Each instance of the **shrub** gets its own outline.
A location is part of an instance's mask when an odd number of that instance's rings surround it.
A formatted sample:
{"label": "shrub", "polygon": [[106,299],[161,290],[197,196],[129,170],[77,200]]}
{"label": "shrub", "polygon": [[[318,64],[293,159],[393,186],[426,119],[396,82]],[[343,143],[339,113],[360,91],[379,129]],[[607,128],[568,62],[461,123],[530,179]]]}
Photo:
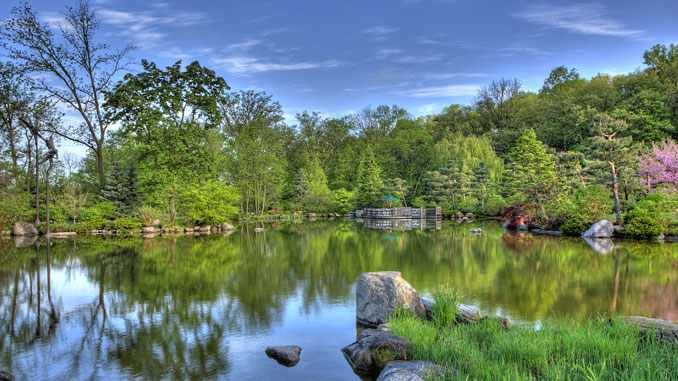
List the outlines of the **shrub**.
{"label": "shrub", "polygon": [[625,231],[630,237],[641,239],[654,239],[664,233],[664,226],[657,219],[650,216],[637,216],[630,220]]}
{"label": "shrub", "polygon": [[222,223],[237,216],[238,210],[237,204],[239,201],[240,197],[235,187],[218,181],[209,181],[202,184],[195,184],[188,186],[181,196],[181,210],[186,216],[189,222],[201,223],[214,225]]}
{"label": "shrub", "polygon": [[507,205],[505,199],[500,195],[490,195],[485,202],[485,214],[489,216],[498,216],[502,214]]}
{"label": "shrub", "polygon": [[591,224],[587,220],[583,215],[579,214],[571,214],[566,217],[564,224],[559,228],[564,234],[572,236],[579,236],[589,228]]}
{"label": "shrub", "polygon": [[478,208],[480,204],[478,199],[474,198],[476,197],[467,196],[466,199],[462,199],[461,201],[456,204],[457,208],[466,213],[469,212],[477,212],[477,208]]}
{"label": "shrub", "polygon": [[150,206],[144,205],[137,209],[137,213],[139,217],[141,223],[145,226],[153,226],[154,223],[159,217],[162,213],[158,210]]}
{"label": "shrub", "polygon": [[559,214],[561,215],[562,225],[560,228],[565,234],[570,235],[577,236],[584,232],[593,224],[608,217],[612,212],[614,205],[611,192],[605,187],[599,184],[595,184],[587,187],[578,189],[570,199],[564,201],[564,204],[560,206]]}
{"label": "shrub", "polygon": [[18,221],[27,221],[32,214],[34,219],[34,212],[30,206],[30,195],[26,194],[4,194],[0,193],[0,230],[11,229],[13,224]]}
{"label": "shrub", "polygon": [[635,203],[634,208],[625,216],[629,222],[637,217],[646,216],[654,219],[665,227],[667,229],[672,222],[676,212],[678,212],[678,197],[663,190],[656,190],[646,195],[643,199],[642,199]]}
{"label": "shrub", "polygon": [[128,217],[119,218],[115,220],[111,221],[107,224],[112,230],[133,231],[138,231],[144,226],[140,217],[136,216]]}
{"label": "shrub", "polygon": [[109,202],[101,202],[85,209],[82,213],[81,219],[85,222],[89,221],[102,220],[110,220],[115,219],[118,215],[117,208],[113,203]]}
{"label": "shrub", "polygon": [[343,188],[341,188],[333,191],[335,208],[336,212],[343,214],[352,211],[354,207],[353,203],[354,193],[346,190]]}

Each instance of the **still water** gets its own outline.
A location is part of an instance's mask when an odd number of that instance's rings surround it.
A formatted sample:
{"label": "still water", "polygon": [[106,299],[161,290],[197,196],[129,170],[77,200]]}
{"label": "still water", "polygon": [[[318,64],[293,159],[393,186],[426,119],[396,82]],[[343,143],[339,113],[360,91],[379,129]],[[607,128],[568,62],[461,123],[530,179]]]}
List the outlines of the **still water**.
{"label": "still water", "polygon": [[[406,224],[364,224],[339,220],[266,225],[265,233],[253,233],[254,225],[244,225],[230,235],[159,237],[154,239],[82,237],[74,240],[53,240],[49,246],[42,240],[28,247],[15,248],[13,240],[0,240],[0,370],[10,371],[18,380],[123,379],[357,379],[339,349],[355,340],[355,280],[364,271],[397,270],[420,292],[429,293],[438,285],[448,285],[462,291],[467,303],[479,305],[484,313],[499,314],[521,321],[536,322],[545,318],[581,319],[600,313],[635,314],[678,320],[678,245],[621,241],[599,253],[582,239],[527,235],[506,235],[498,222]],[[301,363],[289,369],[264,355],[266,345],[301,345]],[[474,235],[467,232],[471,227],[482,227],[486,234]]]}

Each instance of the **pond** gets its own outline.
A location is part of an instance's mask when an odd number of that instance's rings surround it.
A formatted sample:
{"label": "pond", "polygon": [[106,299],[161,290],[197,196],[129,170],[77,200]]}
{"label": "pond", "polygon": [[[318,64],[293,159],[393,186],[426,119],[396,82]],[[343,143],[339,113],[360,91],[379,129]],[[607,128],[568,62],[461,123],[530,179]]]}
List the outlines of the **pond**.
{"label": "pond", "polygon": [[[364,271],[397,270],[421,293],[429,293],[439,285],[447,285],[462,292],[467,303],[479,305],[484,313],[505,315],[519,321],[536,322],[545,318],[584,319],[595,314],[641,315],[678,320],[678,245],[619,241],[607,255],[598,253],[582,239],[504,233],[499,222],[406,224],[363,224],[345,220],[266,224],[264,233],[253,233],[254,225],[244,225],[230,235],[158,237],[154,239],[86,237],[67,240],[38,241],[38,245],[15,249],[12,240],[0,240],[0,370],[10,371],[18,379],[357,379],[339,349],[355,340],[355,280]],[[299,364],[287,369],[263,353],[268,345],[296,344],[303,348]],[[467,230],[481,226],[486,233],[476,236]]]}

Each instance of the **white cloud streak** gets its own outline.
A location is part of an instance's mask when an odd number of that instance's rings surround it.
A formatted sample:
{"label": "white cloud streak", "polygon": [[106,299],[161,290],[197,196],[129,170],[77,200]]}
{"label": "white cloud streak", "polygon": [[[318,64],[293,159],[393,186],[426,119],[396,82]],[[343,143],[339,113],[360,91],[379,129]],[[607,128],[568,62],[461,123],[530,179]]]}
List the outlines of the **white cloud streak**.
{"label": "white cloud streak", "polygon": [[334,60],[330,60],[319,62],[300,62],[286,63],[264,62],[256,58],[247,56],[229,56],[220,58],[213,58],[212,62],[216,65],[226,70],[230,73],[236,75],[248,75],[252,74],[279,71],[289,71],[330,68],[334,68],[340,65],[339,61]]}
{"label": "white cloud streak", "polygon": [[363,30],[363,34],[365,34],[370,41],[377,42],[384,41],[388,39],[390,35],[398,30],[397,28],[394,28],[382,26],[374,26]]}
{"label": "white cloud streak", "polygon": [[417,98],[441,98],[445,97],[468,96],[477,94],[478,90],[481,86],[476,84],[461,84],[459,85],[453,85],[437,87],[429,87],[419,88],[403,91],[396,92],[395,94],[399,96]]}
{"label": "white cloud streak", "polygon": [[645,31],[630,29],[621,22],[610,18],[601,4],[592,3],[590,4],[575,4],[564,6],[560,6],[540,4],[536,5],[531,8],[515,14],[518,17],[526,21],[550,28],[564,30],[572,32],[590,35],[610,36],[636,38],[642,36]]}

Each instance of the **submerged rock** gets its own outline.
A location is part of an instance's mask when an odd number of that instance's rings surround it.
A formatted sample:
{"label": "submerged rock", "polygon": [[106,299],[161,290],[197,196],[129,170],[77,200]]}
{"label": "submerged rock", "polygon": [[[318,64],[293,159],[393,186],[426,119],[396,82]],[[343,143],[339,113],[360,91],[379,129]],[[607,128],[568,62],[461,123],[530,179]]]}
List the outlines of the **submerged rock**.
{"label": "submerged rock", "polygon": [[18,236],[36,236],[38,235],[38,231],[34,225],[26,222],[16,222],[14,225],[13,235]]}
{"label": "submerged rock", "polygon": [[30,246],[34,245],[37,240],[38,236],[15,236],[14,238],[14,242],[15,248],[21,248]]}
{"label": "submerged rock", "polygon": [[228,223],[224,223],[221,225],[222,231],[230,231],[235,230],[235,227],[232,225]]}
{"label": "submerged rock", "polygon": [[470,229],[469,232],[473,234],[481,234],[483,233],[483,229],[479,228],[473,228],[475,229]]}
{"label": "submerged rock", "polygon": [[417,316],[421,317],[425,316],[426,311],[417,291],[406,281],[401,276],[401,272],[389,271],[382,272],[370,272],[361,274],[357,282],[356,291],[356,319],[361,324],[370,327],[375,327],[387,321],[397,307],[401,307],[410,310]]}
{"label": "submerged rock", "polygon": [[388,362],[386,366],[380,374],[376,381],[395,381],[418,380],[423,380],[424,377],[436,375],[441,376],[445,376],[445,367],[442,366],[430,361],[424,361],[416,360],[406,361],[398,360]]}
{"label": "submerged rock", "polygon": [[254,232],[256,233],[263,232],[266,230],[263,228],[254,228]]}
{"label": "submerged rock", "polygon": [[367,329],[362,332],[357,341],[341,349],[347,360],[355,371],[361,373],[371,373],[375,374],[385,367],[389,361],[398,360],[407,360],[409,357],[411,344],[409,340],[403,337],[394,334],[388,331],[373,329]]}
{"label": "submerged rock", "polygon": [[13,381],[15,380],[14,376],[9,373],[4,371],[0,371],[0,381]]}
{"label": "submerged rock", "polygon": [[142,234],[152,234],[156,232],[156,228],[152,226],[142,227]]}
{"label": "submerged rock", "polygon": [[301,347],[294,345],[287,345],[285,346],[270,346],[266,348],[265,353],[270,357],[274,359],[279,363],[286,366],[293,366],[297,364],[300,360]]}
{"label": "submerged rock", "polygon": [[601,220],[592,225],[586,232],[582,233],[582,237],[599,238],[609,238],[613,236],[615,231],[613,226],[611,222],[606,220]]}

